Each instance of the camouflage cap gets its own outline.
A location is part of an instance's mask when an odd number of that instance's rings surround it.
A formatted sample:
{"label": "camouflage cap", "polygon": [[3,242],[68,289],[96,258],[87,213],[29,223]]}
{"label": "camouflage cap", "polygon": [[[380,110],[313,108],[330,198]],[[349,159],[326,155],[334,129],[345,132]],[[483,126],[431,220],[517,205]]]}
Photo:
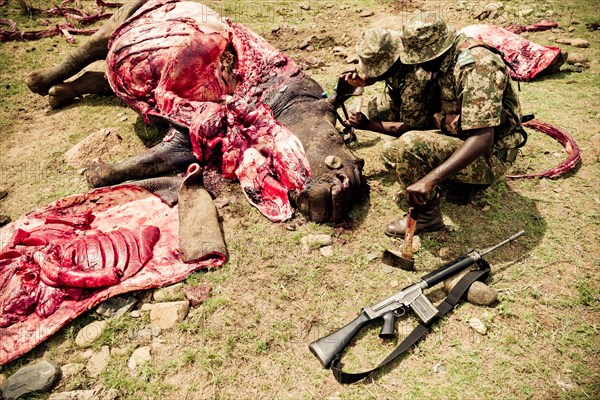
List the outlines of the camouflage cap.
{"label": "camouflage cap", "polygon": [[356,52],[359,58],[358,71],[363,73],[370,78],[374,78],[382,75],[391,68],[394,63],[398,60],[402,46],[400,38],[400,32],[378,28],[371,28],[364,31],[362,36],[356,47]]}
{"label": "camouflage cap", "polygon": [[401,33],[402,48],[400,54],[400,58],[402,63],[410,65],[423,63],[434,59],[441,55],[451,47],[453,42],[456,37],[456,29],[448,25],[435,13],[417,11],[413,15],[410,21],[403,25]]}

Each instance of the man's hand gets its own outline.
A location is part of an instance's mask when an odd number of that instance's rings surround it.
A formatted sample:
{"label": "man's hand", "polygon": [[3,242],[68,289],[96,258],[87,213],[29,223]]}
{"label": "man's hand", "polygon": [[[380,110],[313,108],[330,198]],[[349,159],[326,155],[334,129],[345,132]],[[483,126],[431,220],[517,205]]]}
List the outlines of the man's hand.
{"label": "man's hand", "polygon": [[421,206],[425,204],[430,198],[432,192],[436,186],[435,182],[431,181],[427,176],[407,187],[405,191],[405,195],[407,200],[410,205]]}
{"label": "man's hand", "polygon": [[367,79],[368,79],[365,75],[358,72],[359,71],[353,70],[355,71],[347,71],[340,74],[340,78],[345,80],[346,81],[351,85],[355,87],[363,87],[367,86]]}
{"label": "man's hand", "polygon": [[360,112],[351,111],[348,119],[343,122],[348,125],[354,128],[366,130],[369,130],[369,126],[371,125],[371,122],[366,115]]}

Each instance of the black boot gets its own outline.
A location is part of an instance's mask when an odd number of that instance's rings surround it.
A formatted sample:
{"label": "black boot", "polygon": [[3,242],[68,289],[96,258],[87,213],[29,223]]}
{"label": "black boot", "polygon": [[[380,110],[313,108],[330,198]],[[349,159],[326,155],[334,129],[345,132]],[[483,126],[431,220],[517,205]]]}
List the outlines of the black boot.
{"label": "black boot", "polygon": [[[434,199],[430,200],[424,205],[416,208],[417,216],[417,222],[415,230],[415,235],[423,233],[441,230],[444,226],[441,212],[439,195],[435,195]],[[394,221],[387,225],[385,232],[386,236],[397,237],[404,237],[406,231],[407,221],[407,217]]]}

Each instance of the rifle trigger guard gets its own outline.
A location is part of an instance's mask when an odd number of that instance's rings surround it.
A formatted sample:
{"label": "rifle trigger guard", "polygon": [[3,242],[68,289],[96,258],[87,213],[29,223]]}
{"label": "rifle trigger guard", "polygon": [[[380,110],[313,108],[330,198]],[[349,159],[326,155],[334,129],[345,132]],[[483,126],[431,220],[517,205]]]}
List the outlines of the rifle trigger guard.
{"label": "rifle trigger guard", "polygon": [[[398,309],[393,311],[395,317],[398,318],[399,318],[405,315],[406,314],[406,310],[404,308],[400,308]],[[402,312],[399,312],[400,311]]]}

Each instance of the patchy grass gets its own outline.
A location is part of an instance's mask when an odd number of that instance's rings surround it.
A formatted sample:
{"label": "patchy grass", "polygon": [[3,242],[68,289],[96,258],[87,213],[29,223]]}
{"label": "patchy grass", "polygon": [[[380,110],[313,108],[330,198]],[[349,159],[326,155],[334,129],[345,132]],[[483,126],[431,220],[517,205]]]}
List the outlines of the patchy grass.
{"label": "patchy grass", "polygon": [[[117,389],[126,399],[246,399],[250,398],[311,399],[565,398],[597,398],[600,391],[599,343],[600,293],[599,263],[600,151],[598,143],[600,120],[600,39],[584,25],[598,20],[599,3],[592,0],[569,2],[504,2],[510,20],[533,23],[537,12],[550,12],[563,28],[575,28],[569,35],[591,41],[587,50],[564,46],[567,51],[584,53],[592,66],[581,73],[561,73],[520,85],[523,112],[534,112],[537,118],[564,128],[578,140],[584,160],[577,170],[562,178],[505,181],[495,184],[467,207],[443,203],[444,219],[450,230],[422,236],[422,249],[416,255],[416,274],[399,270],[389,273],[370,256],[400,245],[382,234],[385,223],[403,213],[407,206],[394,200],[400,188],[378,158],[384,138],[362,131],[354,151],[366,160],[365,176],[370,188],[369,197],[351,212],[348,221],[337,225],[303,224],[293,233],[282,224],[271,224],[246,202],[235,184],[221,194],[235,200],[221,210],[230,259],[222,270],[192,274],[185,282],[192,285],[211,284],[211,297],[173,330],[162,332],[158,338],[134,338],[136,330],[149,327],[148,317],[115,319],[94,346],[127,347],[125,354],[111,356],[110,365],[98,379],[83,374],[61,385],[60,390],[91,388],[98,384]],[[117,127],[128,144],[128,154],[115,155],[113,162],[143,147],[135,134],[155,141],[165,130],[147,128],[118,99],[88,96],[58,111],[49,111],[45,99],[29,92],[23,82],[28,71],[55,63],[73,47],[59,37],[30,42],[0,43],[0,184],[10,195],[0,202],[1,212],[14,218],[60,197],[86,189],[82,176],[62,161],[62,154],[85,136],[103,127]],[[433,269],[472,248],[485,248],[521,229],[528,231],[519,241],[488,256],[494,273],[488,282],[500,291],[499,303],[490,309],[463,303],[407,355],[377,375],[355,385],[339,386],[308,350],[307,344],[354,319],[361,307],[378,302]],[[469,11],[480,3],[437,2],[345,1],[308,1],[309,11],[290,1],[256,2],[208,1],[217,12],[244,23],[302,64],[310,55],[323,61],[326,66],[306,70],[331,96],[339,72],[352,67],[331,50],[340,45],[350,54],[363,29],[390,15],[405,17],[416,4],[441,13],[458,27],[473,23]],[[0,370],[8,376],[32,360],[47,357],[61,364],[87,361],[73,342],[78,330],[94,319],[91,313],[78,318],[43,345]],[[560,144],[532,130],[529,141],[511,172],[533,172],[550,168],[567,156]],[[362,332],[343,358],[348,370],[360,370],[378,364],[398,343],[377,339],[378,325]],[[303,235],[326,233],[334,238],[334,255],[326,259],[317,252],[303,253],[300,242]],[[153,360],[133,376],[127,366],[129,352],[139,345],[151,345]],[[1,17],[14,19],[22,29],[40,29],[40,19],[21,14],[16,1],[0,8]],[[530,40],[550,46],[568,33],[530,32]],[[486,336],[477,335],[466,322],[476,316],[489,328]],[[301,51],[296,46],[313,34],[317,36],[313,52]],[[519,20],[515,15],[529,6],[535,13]],[[403,333],[415,322],[406,318],[398,323]],[[359,10],[373,10],[375,17],[361,18]],[[364,96],[373,97],[382,87],[369,88]],[[48,6],[42,0],[29,2],[40,8]],[[443,294],[433,289],[431,297],[439,300]],[[93,1],[82,1],[91,8]]]}

